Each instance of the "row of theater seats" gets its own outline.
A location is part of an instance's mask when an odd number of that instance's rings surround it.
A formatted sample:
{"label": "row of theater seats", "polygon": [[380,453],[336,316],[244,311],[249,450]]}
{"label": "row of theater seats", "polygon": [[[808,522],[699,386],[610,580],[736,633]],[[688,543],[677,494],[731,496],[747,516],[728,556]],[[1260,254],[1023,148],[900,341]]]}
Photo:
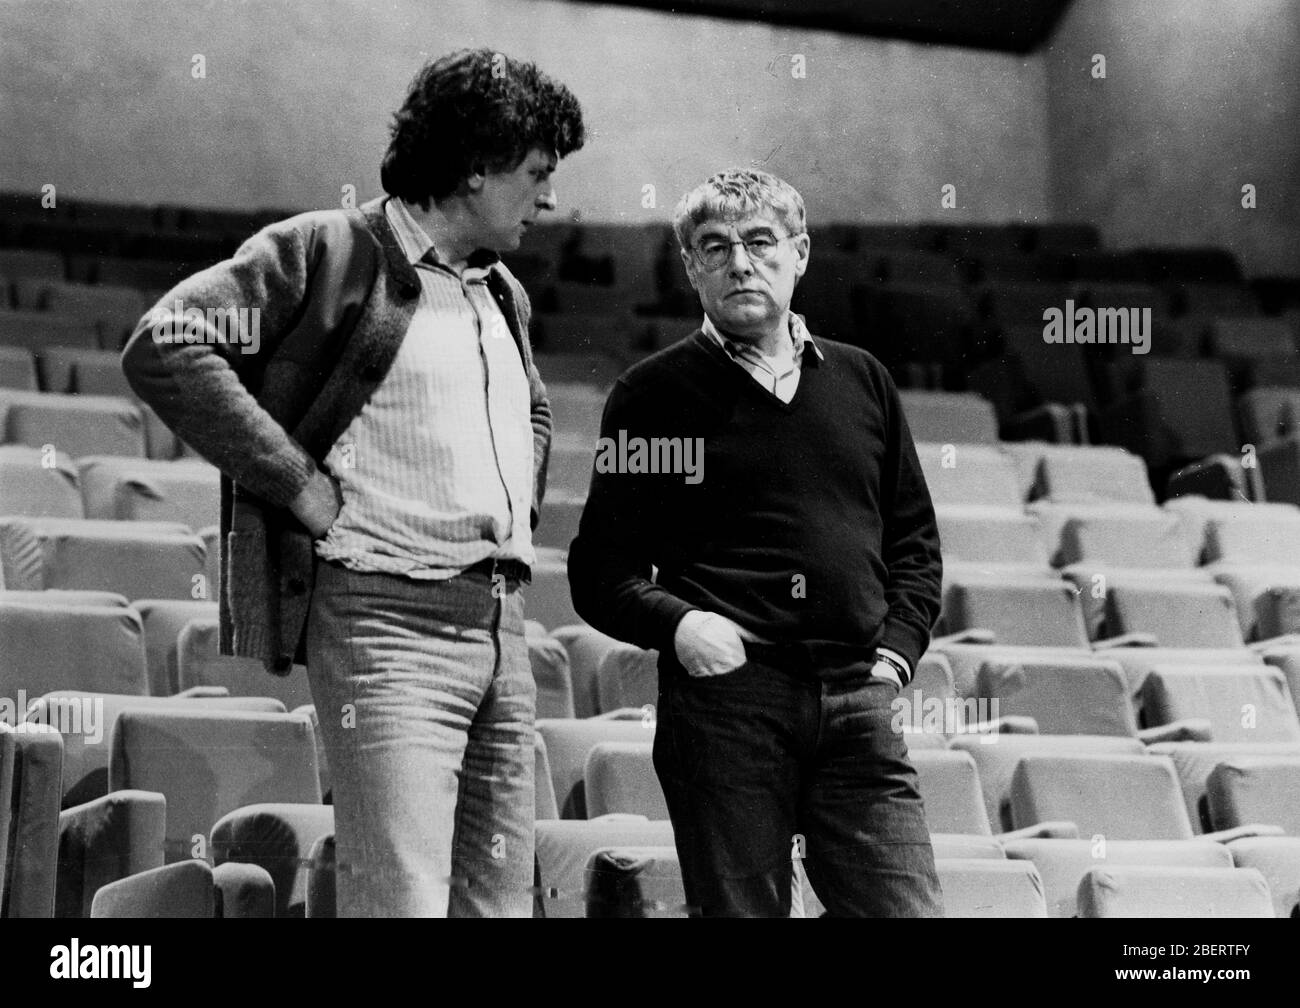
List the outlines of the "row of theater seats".
{"label": "row of theater seats", "polygon": [[[332,916],[336,863],[327,769],[318,755],[311,707],[287,713],[279,701],[208,690],[164,699],[58,692],[37,700],[22,731],[0,728],[0,782],[14,798],[4,806],[5,916],[212,916],[219,901],[225,916]],[[1185,742],[1144,746],[1138,740],[1104,736],[972,733],[913,750],[949,916],[1295,916],[1300,896],[1300,748],[1277,746],[1273,751]],[[687,916],[667,810],[651,763],[655,721],[640,710],[621,717],[541,720],[536,737],[537,770],[535,896],[536,916]],[[85,744],[69,720],[95,702],[104,745]],[[816,916],[823,904],[798,870],[800,915]],[[792,837],[794,853],[810,856]]]}

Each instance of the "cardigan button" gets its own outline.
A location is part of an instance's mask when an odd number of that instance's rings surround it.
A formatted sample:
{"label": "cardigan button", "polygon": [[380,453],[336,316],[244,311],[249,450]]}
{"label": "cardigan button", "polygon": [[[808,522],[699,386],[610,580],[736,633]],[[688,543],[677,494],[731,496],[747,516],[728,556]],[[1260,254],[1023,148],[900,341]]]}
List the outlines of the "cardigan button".
{"label": "cardigan button", "polygon": [[400,288],[400,294],[407,299],[413,299],[419,296],[420,290],[419,284],[402,284]]}
{"label": "cardigan button", "polygon": [[277,673],[284,674],[292,669],[293,663],[292,656],[281,654],[274,658],[273,667]]}
{"label": "cardigan button", "polygon": [[371,363],[364,366],[361,370],[361,376],[368,381],[377,381],[381,379],[383,375],[383,370],[379,364]]}
{"label": "cardigan button", "polygon": [[304,594],[306,590],[306,584],[303,578],[298,577],[294,577],[288,580],[287,585],[288,590],[291,594],[298,595]]}

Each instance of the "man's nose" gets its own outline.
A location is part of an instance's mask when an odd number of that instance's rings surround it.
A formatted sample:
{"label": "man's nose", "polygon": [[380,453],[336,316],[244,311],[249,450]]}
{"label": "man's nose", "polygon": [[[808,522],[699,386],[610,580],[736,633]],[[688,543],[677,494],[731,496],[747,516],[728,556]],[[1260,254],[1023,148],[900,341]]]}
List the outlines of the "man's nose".
{"label": "man's nose", "polygon": [[736,242],[731,246],[728,263],[729,272],[733,275],[745,276],[754,273],[753,261],[744,243]]}
{"label": "man's nose", "polygon": [[555,210],[558,204],[556,194],[553,186],[548,183],[545,187],[539,194],[536,201],[537,205],[540,209],[551,211]]}

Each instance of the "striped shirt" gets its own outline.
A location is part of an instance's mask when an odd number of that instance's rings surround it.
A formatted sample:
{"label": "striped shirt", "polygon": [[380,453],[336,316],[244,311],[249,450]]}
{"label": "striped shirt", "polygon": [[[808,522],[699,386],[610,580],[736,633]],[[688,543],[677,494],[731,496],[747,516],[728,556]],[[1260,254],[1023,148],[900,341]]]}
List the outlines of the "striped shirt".
{"label": "striped shirt", "polygon": [[318,555],[359,571],[379,571],[421,579],[447,579],[486,557],[511,558],[534,564],[530,522],[534,457],[529,387],[518,350],[505,319],[486,285],[487,269],[468,266],[459,274],[436,255],[432,241],[399,199],[389,199],[384,209],[405,254],[417,270],[422,286],[415,313],[392,366],[364,408],[342,434],[325,460],[329,472],[341,485],[343,504],[337,519],[316,547]]}
{"label": "striped shirt", "polygon": [[[811,346],[819,360],[824,360],[824,354],[814,341],[800,315],[789,312],[789,327],[792,357],[765,355],[754,346],[724,337],[706,314],[702,326],[703,332],[717,343],[733,361],[743,368],[762,386],[787,405],[793,398],[800,382],[804,352]],[[878,647],[876,652],[899,664],[910,680],[912,673],[909,662],[901,655],[887,648]],[[877,674],[883,674],[898,684],[901,689],[905,681],[896,672],[878,667]],[[745,630],[741,635],[744,639],[765,643],[771,643]]]}
{"label": "striped shirt", "polygon": [[792,347],[792,359],[781,355],[773,357],[764,354],[752,345],[723,337],[706,314],[702,327],[704,333],[718,343],[736,363],[743,367],[756,381],[783,402],[788,403],[792,400],[800,380],[803,353],[810,345],[821,360],[825,357],[816,345],[799,315],[789,312],[789,325]]}

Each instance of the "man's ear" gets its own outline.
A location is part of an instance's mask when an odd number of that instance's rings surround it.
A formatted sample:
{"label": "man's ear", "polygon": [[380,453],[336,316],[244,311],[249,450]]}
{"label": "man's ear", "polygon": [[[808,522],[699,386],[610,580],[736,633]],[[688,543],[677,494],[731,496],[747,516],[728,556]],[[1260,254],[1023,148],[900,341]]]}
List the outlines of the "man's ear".
{"label": "man's ear", "polygon": [[482,165],[473,165],[465,179],[464,183],[467,190],[471,193],[477,193],[481,191],[485,183],[486,171]]}
{"label": "man's ear", "polygon": [[795,237],[793,244],[796,251],[797,257],[794,267],[797,280],[803,276],[808,266],[810,251],[810,235],[806,232]]}
{"label": "man's ear", "polygon": [[692,289],[698,291],[698,287],[694,273],[694,262],[692,254],[687,249],[679,249],[679,253],[683,264],[688,281]]}

